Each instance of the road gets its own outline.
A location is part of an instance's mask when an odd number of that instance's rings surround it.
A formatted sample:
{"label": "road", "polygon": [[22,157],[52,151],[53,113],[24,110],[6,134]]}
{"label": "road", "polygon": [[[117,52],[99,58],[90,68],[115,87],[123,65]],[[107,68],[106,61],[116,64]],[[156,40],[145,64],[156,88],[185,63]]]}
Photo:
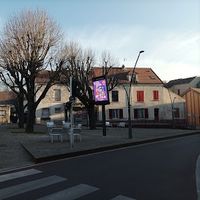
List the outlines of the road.
{"label": "road", "polygon": [[161,200],[197,200],[195,177],[196,160],[200,152],[200,135],[194,135],[185,137],[154,143],[132,147],[106,152],[74,158],[61,160],[45,164],[35,165],[31,168],[24,169],[12,172],[6,173],[0,175],[0,199],[20,200],[24,199],[33,200],[31,199],[50,200],[70,200],[74,199],[87,200]]}

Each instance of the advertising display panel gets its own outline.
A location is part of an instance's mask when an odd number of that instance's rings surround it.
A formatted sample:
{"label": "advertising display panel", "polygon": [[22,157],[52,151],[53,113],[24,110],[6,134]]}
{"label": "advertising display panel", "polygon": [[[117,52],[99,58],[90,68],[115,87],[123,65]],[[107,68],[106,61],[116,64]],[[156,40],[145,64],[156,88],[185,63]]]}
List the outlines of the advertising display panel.
{"label": "advertising display panel", "polygon": [[95,104],[100,105],[104,105],[109,104],[109,95],[108,91],[107,82],[105,76],[101,76],[99,77],[93,78],[93,91]]}

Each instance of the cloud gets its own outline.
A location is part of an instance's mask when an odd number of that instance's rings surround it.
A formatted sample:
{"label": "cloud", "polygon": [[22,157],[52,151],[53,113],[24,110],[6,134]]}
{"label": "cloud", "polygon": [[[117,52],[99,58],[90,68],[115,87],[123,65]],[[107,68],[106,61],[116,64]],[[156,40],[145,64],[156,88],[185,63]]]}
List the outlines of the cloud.
{"label": "cloud", "polygon": [[169,33],[162,36],[162,41],[156,43],[149,55],[148,55],[144,61],[145,64],[149,64],[154,70],[158,72],[161,79],[166,80],[174,79],[179,78],[184,78],[192,76],[200,76],[200,57],[199,59],[200,51],[200,37],[198,33],[188,32],[184,33],[180,33],[176,32],[177,33]]}
{"label": "cloud", "polygon": [[125,64],[125,66],[133,66],[139,51],[144,49],[145,53],[140,58],[137,66],[147,67],[151,67],[162,80],[169,80],[179,78],[183,78],[200,75],[200,57],[199,59],[200,51],[200,38],[199,33],[191,30],[187,31],[180,30],[148,29],[144,27],[137,26],[137,27],[113,25],[106,25],[104,26],[100,26],[92,27],[88,26],[77,29],[68,30],[68,38],[73,39],[81,43],[82,47],[89,47],[93,49],[98,53],[100,53],[104,50],[110,51],[114,56],[118,57],[120,64]]}

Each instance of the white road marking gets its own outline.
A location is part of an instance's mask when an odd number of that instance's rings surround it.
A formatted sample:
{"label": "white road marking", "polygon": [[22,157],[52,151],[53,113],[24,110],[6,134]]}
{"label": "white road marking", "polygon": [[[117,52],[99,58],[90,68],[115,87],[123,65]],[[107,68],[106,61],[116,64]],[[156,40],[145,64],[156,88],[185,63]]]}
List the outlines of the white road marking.
{"label": "white road marking", "polygon": [[1,189],[0,190],[0,200],[17,195],[22,194],[26,192],[30,191],[44,187],[57,183],[61,182],[66,180],[67,179],[57,176],[51,176],[47,177],[31,181],[20,184],[13,186]]}
{"label": "white road marking", "polygon": [[137,200],[135,199],[121,195],[119,195],[117,196],[116,197],[111,199],[112,200]]}
{"label": "white road marking", "polygon": [[38,199],[39,200],[74,200],[81,197],[96,191],[99,189],[96,187],[84,184],[81,184],[74,186],[58,192],[54,193]]}
{"label": "white road marking", "polygon": [[2,182],[14,179],[23,177],[31,175],[33,175],[41,173],[41,171],[34,169],[30,169],[28,170],[27,170],[16,172],[11,173],[3,175],[0,176],[0,182]]}

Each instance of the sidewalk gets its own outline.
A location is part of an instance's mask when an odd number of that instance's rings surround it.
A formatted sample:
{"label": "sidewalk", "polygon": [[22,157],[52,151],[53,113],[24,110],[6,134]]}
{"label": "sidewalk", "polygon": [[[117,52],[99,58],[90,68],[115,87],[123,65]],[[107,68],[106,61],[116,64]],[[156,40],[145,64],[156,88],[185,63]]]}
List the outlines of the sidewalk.
{"label": "sidewalk", "polygon": [[70,157],[112,149],[128,146],[139,144],[167,139],[171,138],[184,136],[194,134],[200,134],[200,131],[194,130],[168,129],[153,129],[133,128],[133,139],[128,139],[128,128],[107,128],[107,136],[102,136],[102,130],[100,127],[96,130],[90,130],[84,126],[81,135],[82,133],[82,141],[80,142],[76,141],[74,147],[70,148],[69,138],[65,135],[63,143],[58,141],[51,143],[45,126],[36,126],[35,131],[39,133],[31,134],[27,134],[22,132],[24,131],[16,128],[16,126],[10,125],[6,126],[1,125],[0,128],[0,171],[11,169],[49,160],[54,160],[54,159]]}

